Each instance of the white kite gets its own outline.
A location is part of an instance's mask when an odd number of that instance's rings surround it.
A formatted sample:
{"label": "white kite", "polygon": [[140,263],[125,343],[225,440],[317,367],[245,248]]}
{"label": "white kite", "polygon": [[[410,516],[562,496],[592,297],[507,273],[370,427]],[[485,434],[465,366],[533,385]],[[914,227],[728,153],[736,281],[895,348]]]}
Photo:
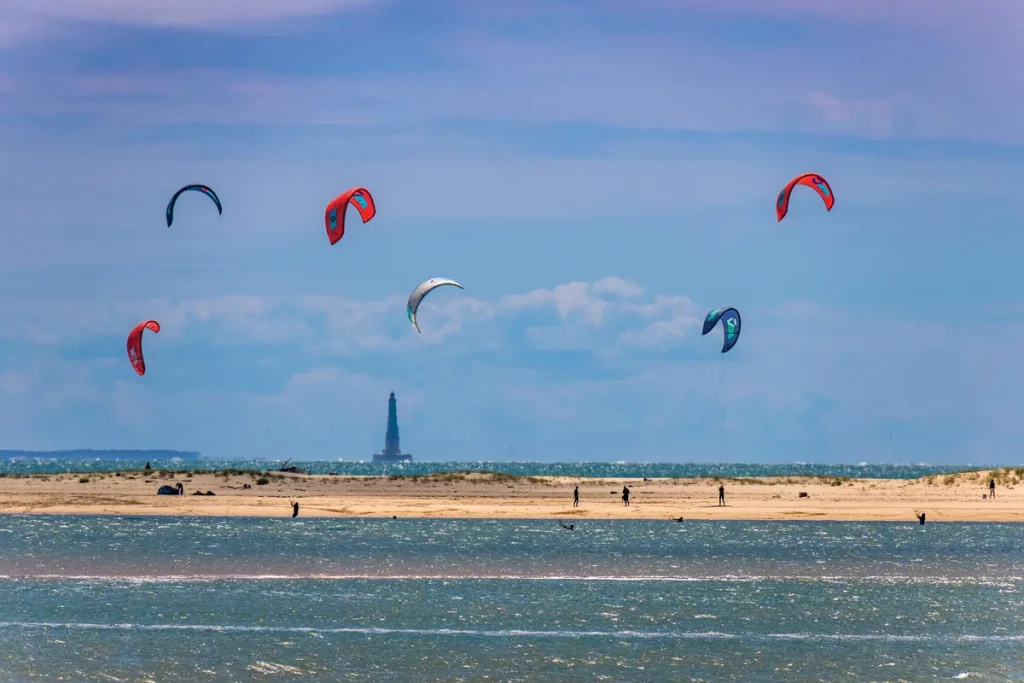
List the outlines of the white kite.
{"label": "white kite", "polygon": [[439,287],[447,285],[453,286],[463,289],[462,285],[455,281],[450,279],[438,278],[432,278],[422,283],[415,288],[408,299],[407,310],[408,317],[415,330],[419,333],[421,332],[417,322],[416,315],[417,310],[424,297],[430,292]]}

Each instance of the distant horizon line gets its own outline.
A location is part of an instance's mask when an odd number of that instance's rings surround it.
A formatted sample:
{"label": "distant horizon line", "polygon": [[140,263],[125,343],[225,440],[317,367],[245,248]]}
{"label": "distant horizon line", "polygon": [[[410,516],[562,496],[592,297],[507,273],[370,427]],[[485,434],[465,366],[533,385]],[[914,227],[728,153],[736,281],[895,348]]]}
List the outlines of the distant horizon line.
{"label": "distant horizon line", "polygon": [[[631,466],[642,465],[746,465],[769,466],[773,465],[800,466],[838,466],[861,467],[885,466],[920,467],[962,467],[983,469],[1024,467],[1024,463],[974,463],[970,462],[942,463],[899,461],[860,461],[856,462],[838,461],[732,461],[698,460],[659,461],[643,460],[556,460],[498,459],[470,459],[420,460],[408,463],[383,463],[391,466],[452,463],[475,464],[500,463],[563,465],[596,464]],[[106,455],[124,454],[127,459],[156,459],[161,456],[216,462],[278,462],[288,460],[294,463],[324,463],[381,464],[369,459],[326,458],[298,459],[294,456],[258,456],[225,458],[213,456],[205,456],[199,451],[189,451],[173,449],[107,449],[81,448],[75,449],[37,450],[23,449],[0,449],[0,460],[16,457],[41,457],[54,458],[67,457],[73,454]]]}

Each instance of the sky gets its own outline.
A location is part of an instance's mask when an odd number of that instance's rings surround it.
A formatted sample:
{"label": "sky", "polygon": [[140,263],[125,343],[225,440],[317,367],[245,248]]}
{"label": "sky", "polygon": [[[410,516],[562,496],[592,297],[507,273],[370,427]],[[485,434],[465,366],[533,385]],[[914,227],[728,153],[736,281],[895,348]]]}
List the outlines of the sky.
{"label": "sky", "polygon": [[[931,0],[927,8],[902,0],[302,0],[0,0],[0,448],[167,448],[200,451],[209,458],[367,459],[383,446],[388,392],[397,392],[403,448],[420,460],[1024,463],[1024,270],[1024,2]],[[352,212],[344,240],[331,247],[322,223],[326,201],[353,185],[371,189],[379,215],[364,226]],[[804,171],[824,174],[837,196],[831,213],[808,187],[796,189],[786,220],[776,221],[774,199],[787,180]],[[701,336],[703,315],[723,305],[740,309],[744,331],[732,352],[721,354],[722,330]],[[431,277],[454,278],[465,287],[437,289],[422,303],[418,335],[406,321],[405,302],[415,285]],[[153,318],[163,329],[144,338],[147,374],[137,377],[126,358],[125,337],[136,323]],[[172,192],[188,183],[207,183],[221,195],[223,216],[198,192],[181,197],[170,229],[163,212]]]}

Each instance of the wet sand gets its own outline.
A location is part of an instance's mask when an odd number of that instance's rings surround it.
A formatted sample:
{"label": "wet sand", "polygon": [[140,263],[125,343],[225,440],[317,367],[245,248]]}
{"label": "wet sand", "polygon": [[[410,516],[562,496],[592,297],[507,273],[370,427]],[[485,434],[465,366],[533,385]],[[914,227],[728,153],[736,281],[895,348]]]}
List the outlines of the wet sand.
{"label": "wet sand", "polygon": [[[453,473],[414,477],[326,476],[270,473],[263,484],[259,473],[205,474],[123,472],[119,473],[0,476],[0,513],[241,516],[291,516],[290,500],[299,502],[301,517],[360,517],[658,519],[682,516],[687,519],[884,521],[913,521],[916,512],[926,511],[928,521],[1024,522],[1024,469],[997,471],[996,500],[985,500],[990,472],[972,472],[910,480],[848,479],[812,477],[649,479],[580,479],[565,477],[517,477],[501,475]],[[157,496],[158,487],[183,483],[186,496]],[[631,506],[624,506],[620,495],[624,485],[631,489]],[[580,507],[572,507],[572,489],[580,485]],[[719,484],[726,488],[726,506],[717,505]],[[215,496],[189,495],[196,491],[213,491]]]}

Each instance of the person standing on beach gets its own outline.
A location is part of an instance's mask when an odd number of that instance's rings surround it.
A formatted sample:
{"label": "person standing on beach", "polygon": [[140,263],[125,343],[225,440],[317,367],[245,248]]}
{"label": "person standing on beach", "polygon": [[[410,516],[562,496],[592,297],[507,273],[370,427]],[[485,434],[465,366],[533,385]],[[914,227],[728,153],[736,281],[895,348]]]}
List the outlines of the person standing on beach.
{"label": "person standing on beach", "polygon": [[299,503],[297,502],[291,502],[290,500],[290,504],[291,504],[293,508],[293,512],[292,517],[293,518],[297,517],[299,513]]}
{"label": "person standing on beach", "polygon": [[995,483],[994,478],[992,478],[989,483],[990,499],[994,499],[995,497]]}
{"label": "person standing on beach", "polygon": [[579,491],[578,484],[574,489],[574,498],[573,507],[577,507],[579,504]]}
{"label": "person standing on beach", "polygon": [[724,483],[719,488],[719,499],[718,497],[719,506],[725,506],[725,494]]}
{"label": "person standing on beach", "polygon": [[626,507],[630,505],[629,499],[630,491],[628,487],[624,486],[622,494],[622,499]]}

